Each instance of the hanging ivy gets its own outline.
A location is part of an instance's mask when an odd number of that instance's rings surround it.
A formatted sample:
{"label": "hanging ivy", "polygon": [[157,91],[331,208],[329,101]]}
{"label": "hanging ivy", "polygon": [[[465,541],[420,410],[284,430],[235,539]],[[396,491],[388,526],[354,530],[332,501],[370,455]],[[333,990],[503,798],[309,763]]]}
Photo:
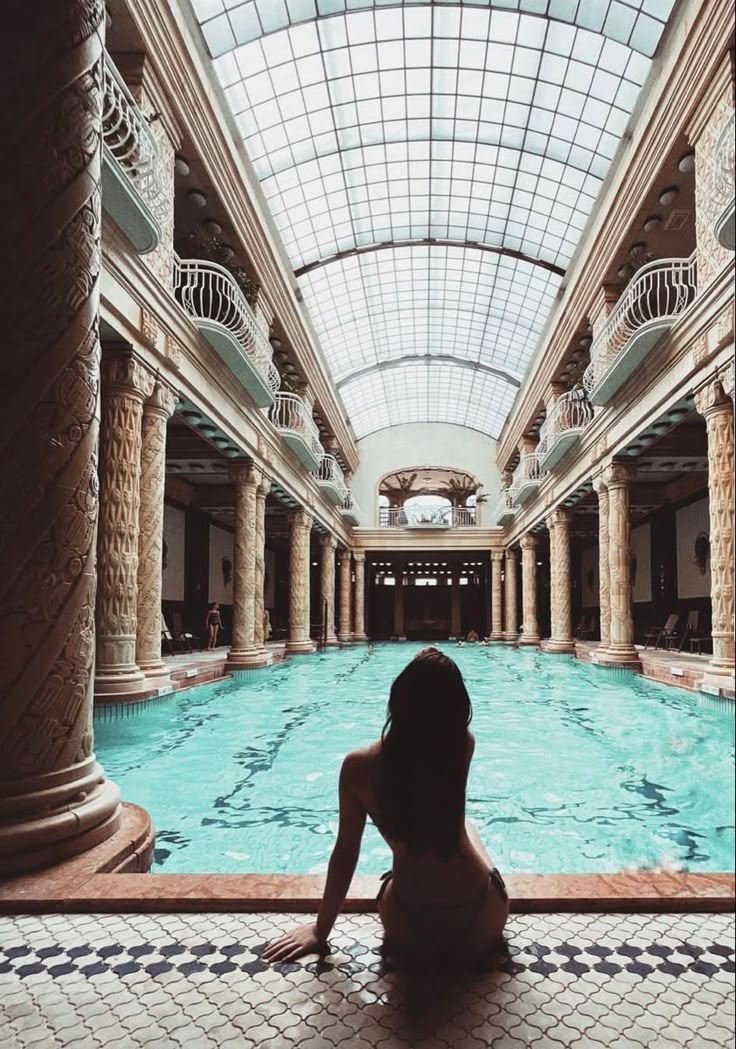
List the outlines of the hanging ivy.
{"label": "hanging ivy", "polygon": [[202,230],[197,230],[183,239],[181,255],[191,259],[199,258],[220,265],[230,273],[251,307],[255,307],[257,303],[261,285],[249,276],[244,267],[234,258],[229,258],[227,250],[215,237]]}

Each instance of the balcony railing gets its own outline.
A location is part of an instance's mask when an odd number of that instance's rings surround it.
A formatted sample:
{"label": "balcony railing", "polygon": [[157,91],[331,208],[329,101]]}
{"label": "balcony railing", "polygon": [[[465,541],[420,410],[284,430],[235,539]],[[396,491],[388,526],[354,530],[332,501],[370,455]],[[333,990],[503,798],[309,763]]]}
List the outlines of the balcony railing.
{"label": "balcony railing", "polygon": [[428,528],[438,528],[442,529],[453,528],[474,527],[476,523],[476,516],[474,508],[448,506],[444,505],[425,505],[413,507],[385,508],[379,509],[379,526],[389,528],[411,528],[415,529]]}
{"label": "balcony railing", "polygon": [[603,328],[591,346],[591,361],[583,377],[583,383],[593,404],[602,405],[608,402],[695,298],[697,290],[696,277],[696,258],[694,254],[687,259],[671,259],[659,260],[646,264],[633,277]]}
{"label": "balcony railing", "polygon": [[513,474],[512,487],[515,491],[517,504],[523,504],[534,494],[541,483],[544,473],[541,467],[538,451],[522,455],[519,463]]}
{"label": "balcony railing", "polygon": [[575,389],[562,394],[555,403],[540,429],[540,438],[537,452],[541,467],[547,470],[552,469],[578,440],[584,429],[593,418],[593,409],[583,389]]}
{"label": "balcony railing", "polygon": [[310,470],[316,470],[324,457],[324,450],[320,442],[318,429],[308,408],[298,395],[285,392],[277,392],[268,416],[272,423],[281,434],[284,440],[292,449],[303,464]]}
{"label": "balcony railing", "polygon": [[280,384],[280,376],[273,362],[271,345],[257,324],[252,309],[230,273],[221,266],[207,261],[181,259],[175,256],[173,281],[176,298],[208,341],[250,394],[259,408],[271,405]]}
{"label": "balcony railing", "polygon": [[336,506],[342,507],[348,491],[342,470],[335,456],[329,453],[324,453],[315,473],[320,487]]}
{"label": "balcony railing", "polygon": [[502,491],[500,498],[494,510],[494,520],[496,525],[500,526],[512,520],[516,513],[516,490],[512,485]]}
{"label": "balcony railing", "polygon": [[727,249],[734,250],[736,242],[735,233],[735,201],[734,188],[735,166],[735,137],[736,133],[735,114],[732,110],[724,125],[718,140],[712,167],[710,192],[715,216],[714,235],[721,245]]}
{"label": "balcony railing", "polygon": [[348,488],[340,510],[343,517],[350,523],[354,525],[359,525],[361,516],[359,507],[351,492]]}
{"label": "balcony railing", "polygon": [[156,141],[146,120],[110,57],[106,53],[103,71],[103,148],[102,197],[104,206],[123,230],[139,253],[144,254],[154,250],[161,241],[161,225],[166,216],[167,206],[159,174],[159,153]]}

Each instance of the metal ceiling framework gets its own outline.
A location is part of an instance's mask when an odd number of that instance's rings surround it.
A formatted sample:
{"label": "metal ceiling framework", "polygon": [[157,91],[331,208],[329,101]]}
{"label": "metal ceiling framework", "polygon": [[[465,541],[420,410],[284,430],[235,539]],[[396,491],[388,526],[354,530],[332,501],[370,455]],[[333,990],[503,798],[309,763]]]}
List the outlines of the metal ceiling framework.
{"label": "metal ceiling framework", "polygon": [[357,437],[403,422],[453,422],[498,437],[558,295],[561,282],[630,117],[675,0],[466,0],[462,2],[386,2],[382,0],[190,0],[212,58],[214,69],[294,270],[323,352]]}

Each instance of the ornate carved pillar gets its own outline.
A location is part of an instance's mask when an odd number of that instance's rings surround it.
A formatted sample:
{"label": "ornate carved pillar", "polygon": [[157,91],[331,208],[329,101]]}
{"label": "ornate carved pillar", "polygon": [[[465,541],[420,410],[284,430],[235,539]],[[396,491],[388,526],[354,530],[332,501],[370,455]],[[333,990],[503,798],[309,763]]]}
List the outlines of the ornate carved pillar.
{"label": "ornate carved pillar", "polygon": [[537,616],[537,591],[536,572],[537,538],[531,534],[527,534],[522,539],[520,544],[522,549],[522,613],[523,617],[522,632],[519,638],[519,645],[538,645],[540,640]]}
{"label": "ornate carved pillar", "polygon": [[574,642],[572,634],[570,532],[571,515],[569,511],[557,510],[551,516],[548,523],[550,531],[551,583],[551,616],[552,628],[550,640],[546,647],[549,652],[574,652]]}
{"label": "ornate carved pillar", "polygon": [[354,630],[353,639],[358,642],[367,640],[365,629],[365,551],[353,551],[355,570],[354,609]]}
{"label": "ornate carved pillar", "polygon": [[462,616],[461,593],[458,576],[454,574],[451,589],[451,615],[450,632],[452,637],[459,638],[462,633]]}
{"label": "ornate carved pillar", "polygon": [[312,523],[312,516],[306,511],[301,509],[292,512],[290,516],[289,606],[289,637],[286,648],[287,652],[295,654],[314,651],[314,646],[310,637],[310,539]]}
{"label": "ornate carved pillar", "polygon": [[710,547],[713,655],[703,682],[704,686],[710,690],[724,688],[733,691],[735,661],[734,634],[734,404],[720,381],[712,381],[696,393],[696,407],[705,418],[708,436]]}
{"label": "ornate carved pillar", "polygon": [[166,454],[166,427],[176,402],[176,393],[163,382],[157,381],[152,394],[143,407],[141,457],[137,589],[137,623],[136,662],[147,677],[161,677],[165,670],[161,654],[161,613],[163,524]]}
{"label": "ornate carved pillar", "polygon": [[336,645],[338,641],[335,629],[335,557],[337,541],[331,534],[320,538],[321,553],[320,580],[321,608],[323,608],[326,600],[327,614],[327,622],[326,645]]}
{"label": "ornate carved pillar", "polygon": [[254,603],[255,645],[265,659],[268,659],[267,641],[264,618],[265,614],[265,536],[266,501],[271,488],[271,480],[263,475],[256,492],[255,562],[255,599]]}
{"label": "ornate carved pillar", "polygon": [[228,665],[234,668],[263,665],[263,653],[256,646],[255,612],[256,602],[256,509],[258,488],[263,479],[260,471],[251,461],[233,464],[231,474],[234,486],[235,503],[234,512],[233,602],[232,642],[228,657]]}
{"label": "ornate carved pillar", "polygon": [[491,627],[490,640],[499,641],[504,640],[503,621],[503,594],[502,577],[503,551],[493,550],[491,554],[492,591],[491,600]]}
{"label": "ornate carved pillar", "polygon": [[518,639],[517,579],[517,551],[509,546],[505,554],[505,583],[506,599],[505,610],[506,614],[505,623],[505,632],[504,636],[506,643],[515,644]]}
{"label": "ornate carved pillar", "polygon": [[102,360],[102,419],[100,441],[100,511],[97,542],[96,663],[95,692],[99,694],[127,693],[144,687],[144,675],[136,663],[139,524],[143,401],[152,394],[155,382],[153,375],[132,352],[110,352]]}
{"label": "ornate carved pillar", "polygon": [[608,490],[608,521],[609,525],[608,554],[610,597],[610,642],[606,650],[597,654],[597,661],[635,667],[641,665],[634,643],[634,626],[632,604],[630,532],[630,485],[636,475],[636,469],[629,465],[615,462],[604,471],[603,478]]}
{"label": "ornate carved pillar", "polygon": [[599,568],[600,644],[598,650],[599,655],[610,645],[610,578],[609,555],[609,503],[608,490],[603,477],[600,475],[593,480],[593,486],[598,498],[599,532]]}
{"label": "ornate carved pillar", "polygon": [[120,825],[119,791],[105,777],[94,755],[92,722],[95,580],[95,529],[98,511],[96,457],[98,433],[99,345],[97,322],[100,266],[100,189],[102,2],[57,1],[52,18],[39,18],[37,6],[14,3],[6,27],[10,34],[5,56],[5,81],[14,87],[12,118],[4,121],[9,162],[4,173],[7,207],[3,235],[3,382],[0,388],[0,489],[5,495],[0,517],[0,868],[5,875],[32,869],[79,854],[113,835]]}
{"label": "ornate carved pillar", "polygon": [[340,597],[338,641],[342,644],[349,644],[352,640],[351,611],[351,553],[349,548],[344,548],[341,553],[340,572]]}

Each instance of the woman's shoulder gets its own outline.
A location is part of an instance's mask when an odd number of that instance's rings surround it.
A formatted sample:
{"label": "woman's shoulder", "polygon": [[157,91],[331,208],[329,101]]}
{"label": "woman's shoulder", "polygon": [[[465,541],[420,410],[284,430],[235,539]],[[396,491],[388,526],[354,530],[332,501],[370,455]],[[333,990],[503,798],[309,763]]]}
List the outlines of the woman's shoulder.
{"label": "woman's shoulder", "polygon": [[381,745],[381,741],[378,740],[368,745],[352,751],[345,756],[343,763],[343,770],[344,774],[349,775],[358,776],[374,768],[380,755]]}

